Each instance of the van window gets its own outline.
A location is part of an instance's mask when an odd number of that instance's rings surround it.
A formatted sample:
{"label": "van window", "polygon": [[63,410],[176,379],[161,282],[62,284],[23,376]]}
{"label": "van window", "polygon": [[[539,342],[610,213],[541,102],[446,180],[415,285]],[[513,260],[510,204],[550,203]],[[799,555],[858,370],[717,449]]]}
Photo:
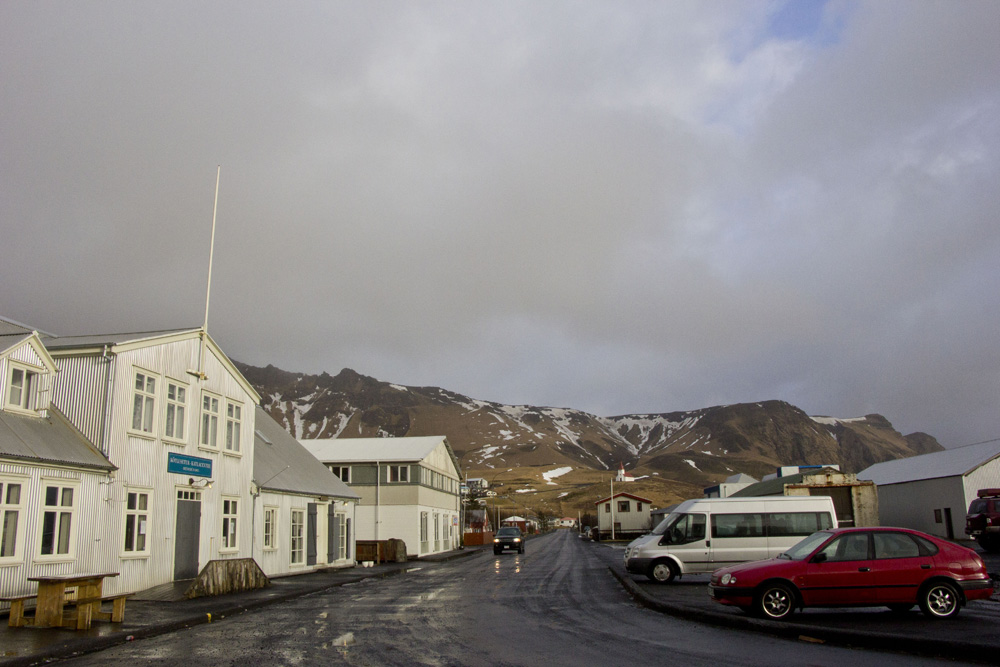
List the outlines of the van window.
{"label": "van window", "polygon": [[805,537],[819,530],[824,530],[832,527],[832,521],[829,512],[790,512],[780,513],[776,512],[768,514],[768,536],[773,537],[800,536]]}
{"label": "van window", "polygon": [[737,513],[732,514],[712,514],[712,538],[749,537],[765,537],[764,515],[760,513]]}
{"label": "van window", "polygon": [[664,535],[658,543],[662,545],[668,544],[679,545],[704,540],[706,532],[706,518],[704,514],[671,514],[656,530],[664,529],[659,533]]}

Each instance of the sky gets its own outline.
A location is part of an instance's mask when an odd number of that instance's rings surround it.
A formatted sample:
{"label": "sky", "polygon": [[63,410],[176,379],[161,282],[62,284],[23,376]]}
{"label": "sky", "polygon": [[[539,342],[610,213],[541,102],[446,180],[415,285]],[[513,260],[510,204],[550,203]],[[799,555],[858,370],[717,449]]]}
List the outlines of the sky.
{"label": "sky", "polygon": [[903,433],[924,431],[950,448],[1000,436],[1000,3],[989,0],[567,2],[114,2],[9,0],[0,4],[0,315],[61,336],[201,326],[204,320],[217,169],[220,173],[208,329],[231,358],[306,373],[354,371],[393,383],[444,388],[483,400],[581,409],[602,416],[687,410],[732,403],[783,399],[814,415],[852,418],[877,411]]}

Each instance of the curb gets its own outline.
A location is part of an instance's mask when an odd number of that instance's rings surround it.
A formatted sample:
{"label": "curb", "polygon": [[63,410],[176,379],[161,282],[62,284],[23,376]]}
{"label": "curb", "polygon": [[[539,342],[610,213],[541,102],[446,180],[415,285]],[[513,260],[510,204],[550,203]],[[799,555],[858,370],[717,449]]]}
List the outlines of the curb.
{"label": "curb", "polygon": [[766,621],[745,616],[718,613],[697,608],[668,603],[653,597],[637,586],[630,576],[614,566],[609,564],[608,569],[635,601],[649,609],[681,618],[719,626],[764,633],[784,638],[816,643],[829,643],[848,647],[874,649],[930,657],[965,660],[990,664],[996,664],[998,650],[995,646],[857,630],[846,630],[834,628],[807,627],[780,621]]}

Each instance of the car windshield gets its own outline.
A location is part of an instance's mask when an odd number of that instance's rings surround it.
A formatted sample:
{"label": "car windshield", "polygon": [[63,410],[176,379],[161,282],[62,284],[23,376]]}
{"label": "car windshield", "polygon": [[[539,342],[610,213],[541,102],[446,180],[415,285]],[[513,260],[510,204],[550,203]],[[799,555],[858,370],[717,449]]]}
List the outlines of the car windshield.
{"label": "car windshield", "polygon": [[513,527],[504,527],[500,528],[497,534],[499,536],[515,536],[515,537],[520,535],[520,529]]}
{"label": "car windshield", "polygon": [[803,560],[807,557],[818,547],[831,537],[832,533],[828,531],[819,531],[807,537],[785,552],[778,557],[796,561]]}

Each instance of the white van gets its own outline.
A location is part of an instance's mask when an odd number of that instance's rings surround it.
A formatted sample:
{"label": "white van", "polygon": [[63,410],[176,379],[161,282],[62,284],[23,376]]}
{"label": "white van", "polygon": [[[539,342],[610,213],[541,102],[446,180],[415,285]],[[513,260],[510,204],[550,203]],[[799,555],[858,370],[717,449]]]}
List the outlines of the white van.
{"label": "white van", "polygon": [[809,535],[820,530],[838,527],[832,498],[828,496],[769,496],[746,498],[711,498],[687,500],[680,504],[648,534],[631,542],[625,550],[625,567],[630,573],[644,574],[654,581],[666,583],[683,574],[710,573],[716,569],[740,563],[776,557]]}

